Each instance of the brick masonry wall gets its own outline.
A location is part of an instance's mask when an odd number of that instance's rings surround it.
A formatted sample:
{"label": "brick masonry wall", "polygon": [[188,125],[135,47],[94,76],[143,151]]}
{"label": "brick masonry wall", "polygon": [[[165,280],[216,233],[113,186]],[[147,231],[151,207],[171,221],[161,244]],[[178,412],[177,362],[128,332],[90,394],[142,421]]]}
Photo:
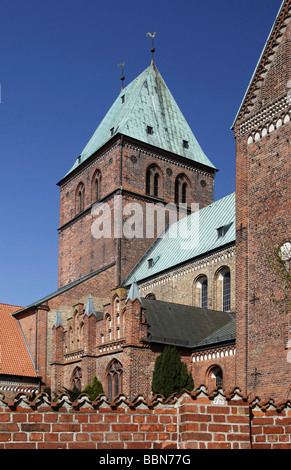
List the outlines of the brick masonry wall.
{"label": "brick masonry wall", "polygon": [[262,398],[271,396],[275,399],[290,399],[290,378],[291,366],[288,348],[290,313],[282,301],[284,284],[274,269],[270,268],[267,258],[275,247],[279,247],[284,243],[290,241],[291,233],[290,207],[291,203],[290,182],[291,167],[290,130],[290,101],[288,97],[291,75],[290,61],[291,57],[291,23],[287,21],[290,0],[286,0],[277,21],[254,81],[256,92],[250,90],[249,95],[239,114],[235,127],[236,147],[236,219],[237,223],[236,252],[236,324],[237,370],[236,384],[247,394],[256,393]]}
{"label": "brick masonry wall", "polygon": [[24,393],[11,400],[1,397],[0,402],[0,449],[218,449],[250,449],[255,448],[276,449],[291,449],[291,410],[289,402],[276,407],[272,401],[264,404],[249,401],[236,390],[227,396],[219,388],[211,395],[202,387],[191,394],[184,392],[165,401],[159,395],[147,403],[141,396],[130,402],[123,396],[119,396],[114,403],[109,403],[105,396],[101,396],[94,402],[89,401],[86,395],[81,396],[77,402],[71,403],[65,394],[55,402],[50,402],[46,394],[40,394],[32,403]]}
{"label": "brick masonry wall", "polygon": [[224,268],[229,268],[231,275],[231,310],[235,312],[235,247],[231,245],[211,255],[205,256],[199,260],[193,261],[182,267],[157,276],[147,281],[142,282],[139,286],[141,296],[145,297],[150,294],[154,294],[157,300],[159,300],[196,306],[201,307],[200,293],[201,289],[199,289],[198,284],[199,278],[206,276],[208,281],[208,308],[219,311],[222,310],[222,282],[219,278],[219,272]]}
{"label": "brick masonry wall", "polygon": [[[107,286],[111,284],[115,276],[116,267],[114,265],[94,276],[61,293],[55,295],[45,303],[49,310],[39,309],[37,318],[36,315],[36,309],[33,307],[21,313],[17,317],[19,321],[30,351],[36,363],[36,367],[46,385],[50,385],[50,365],[52,361],[52,336],[53,332],[52,328],[56,317],[57,311],[59,308],[64,326],[67,329],[70,319],[73,318],[76,304],[83,303],[85,308],[90,292],[92,295],[94,305],[97,311],[102,311],[104,304],[110,301],[110,295]],[[36,337],[35,333],[37,323],[44,314],[47,318],[46,335]],[[79,349],[75,341],[70,350],[68,347],[68,352]]]}
{"label": "brick masonry wall", "polygon": [[[97,171],[102,175],[99,200],[108,203],[113,214],[114,195],[122,186],[123,194],[126,198],[125,203],[131,202],[140,203],[145,215],[145,203],[175,203],[175,178],[182,174],[189,187],[189,202],[199,203],[200,209],[213,201],[213,194],[214,174],[213,170],[205,168],[194,162],[185,160],[162,151],[157,152],[124,140],[122,146],[120,140],[113,140],[106,149],[97,153],[86,162],[60,182],[60,217],[59,240],[59,287],[66,285],[118,258],[118,247],[117,241],[114,237],[98,239],[92,237],[91,229],[93,221],[92,210],[95,201],[94,188],[94,183]],[[123,236],[122,259],[123,275],[124,277],[154,240],[155,236],[151,239],[144,236],[142,240],[137,238],[128,240]],[[150,196],[146,194],[146,170],[151,165],[155,166],[160,174],[159,197]],[[81,184],[84,188],[84,209],[79,213],[76,197]],[[122,172],[120,167],[122,163]]]}

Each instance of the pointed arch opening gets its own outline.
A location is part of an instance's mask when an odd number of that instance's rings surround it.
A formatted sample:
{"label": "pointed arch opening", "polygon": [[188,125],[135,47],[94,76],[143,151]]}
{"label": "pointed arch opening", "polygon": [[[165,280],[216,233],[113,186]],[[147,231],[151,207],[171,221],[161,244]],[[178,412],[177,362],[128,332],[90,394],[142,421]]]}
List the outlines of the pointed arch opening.
{"label": "pointed arch opening", "polygon": [[160,169],[157,165],[153,164],[148,167],[146,171],[146,194],[157,197],[161,198],[163,194],[163,189],[162,185],[163,181],[162,177],[162,173]]}
{"label": "pointed arch opening", "polygon": [[190,203],[190,182],[186,176],[185,174],[180,174],[176,177],[175,182],[175,196],[174,194],[175,199],[175,203],[178,204],[180,203],[189,205]]}
{"label": "pointed arch opening", "polygon": [[108,367],[107,374],[107,394],[109,401],[113,401],[121,392],[122,394],[122,384],[123,368],[121,364],[117,359],[113,359],[109,365]]}
{"label": "pointed arch opening", "polygon": [[101,198],[101,192],[102,176],[100,170],[96,170],[92,179],[92,203],[99,201]]}
{"label": "pointed arch opening", "polygon": [[71,380],[71,384],[72,388],[76,388],[77,390],[81,391],[82,387],[82,372],[80,367],[76,367],[73,372]]}
{"label": "pointed arch opening", "polygon": [[80,183],[77,188],[76,193],[76,214],[80,213],[80,212],[84,211],[85,205],[85,187],[83,183]]}

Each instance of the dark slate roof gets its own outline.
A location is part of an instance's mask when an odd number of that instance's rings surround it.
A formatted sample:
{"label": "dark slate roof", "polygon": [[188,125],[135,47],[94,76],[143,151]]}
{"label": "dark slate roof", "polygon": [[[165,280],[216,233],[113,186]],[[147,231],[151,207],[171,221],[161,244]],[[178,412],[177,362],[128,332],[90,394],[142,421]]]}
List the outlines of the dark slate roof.
{"label": "dark slate roof", "polygon": [[152,343],[158,343],[169,344],[193,349],[199,347],[208,346],[219,343],[223,343],[235,340],[235,322],[233,313],[217,311],[173,303],[150,299],[142,299],[142,305],[146,310],[146,321],[149,325],[149,341]]}

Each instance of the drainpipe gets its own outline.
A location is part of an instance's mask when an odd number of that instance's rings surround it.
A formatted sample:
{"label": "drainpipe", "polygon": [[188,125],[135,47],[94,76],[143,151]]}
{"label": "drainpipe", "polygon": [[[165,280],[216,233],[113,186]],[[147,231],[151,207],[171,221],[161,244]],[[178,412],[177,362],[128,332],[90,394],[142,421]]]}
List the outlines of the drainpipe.
{"label": "drainpipe", "polygon": [[38,347],[38,309],[34,306],[35,313],[36,317],[36,324],[35,341],[35,367],[37,374],[38,372],[38,355],[37,351]]}
{"label": "drainpipe", "polygon": [[123,141],[123,135],[121,135],[120,148],[120,187],[121,203],[120,212],[118,216],[119,217],[120,229],[118,241],[118,286],[122,285],[121,284],[121,243],[122,223],[122,161]]}

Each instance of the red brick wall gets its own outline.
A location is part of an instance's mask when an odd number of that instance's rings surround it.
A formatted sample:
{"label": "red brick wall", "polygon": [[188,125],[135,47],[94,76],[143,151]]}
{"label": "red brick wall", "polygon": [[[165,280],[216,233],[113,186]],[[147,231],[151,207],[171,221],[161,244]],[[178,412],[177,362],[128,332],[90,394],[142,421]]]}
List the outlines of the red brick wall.
{"label": "red brick wall", "polygon": [[[24,335],[33,358],[33,360],[37,362],[36,366],[45,384],[50,385],[50,365],[53,353],[52,329],[58,308],[60,308],[62,318],[65,328],[67,328],[67,318],[73,315],[73,306],[82,302],[86,305],[90,293],[92,294],[96,310],[102,311],[104,304],[110,301],[110,290],[108,286],[112,285],[112,281],[115,277],[116,271],[116,267],[113,265],[107,269],[79,284],[49,299],[46,305],[50,311],[42,309],[38,310],[38,319],[37,321],[35,308],[33,307],[17,315],[19,321]],[[41,321],[42,331],[38,328],[39,335],[35,335],[37,322]],[[47,317],[47,323],[41,320],[44,315]],[[46,334],[40,334],[45,332],[46,329]]]}
{"label": "red brick wall", "polygon": [[[94,202],[92,187],[97,169],[102,173],[101,188],[101,200],[109,204],[113,215],[113,197],[122,186],[125,203],[132,202],[137,202],[141,204],[144,212],[146,203],[173,203],[175,199],[175,180],[178,175],[184,174],[189,184],[189,202],[198,203],[201,208],[213,202],[213,191],[214,175],[213,170],[208,170],[191,161],[187,162],[180,158],[162,151],[156,153],[150,149],[125,141],[121,150],[121,143],[119,139],[101,153],[97,153],[76,171],[60,182],[60,217],[59,240],[59,288],[80,278],[110,262],[118,259],[118,242],[113,237],[108,239],[93,239],[91,231],[92,223],[94,219],[90,213]],[[153,241],[155,237],[151,239],[134,239],[126,240],[123,236],[122,257],[123,277],[128,273]],[[158,198],[146,195],[146,170],[151,165],[155,165],[159,170],[161,177],[160,185],[162,190]],[[81,182],[85,187],[84,206],[84,212],[77,214],[76,209],[76,193]],[[122,175],[120,171],[120,164],[122,160]],[[117,279],[114,284],[119,284]]]}
{"label": "red brick wall", "polygon": [[0,399],[0,449],[148,449],[239,449],[262,448],[270,449],[291,448],[291,407],[287,403],[276,408],[271,402],[264,405],[249,402],[236,391],[227,397],[219,391],[212,395],[208,394],[206,390],[198,389],[193,394],[183,393],[179,396],[174,396],[164,403],[162,398],[156,397],[150,402],[145,402],[141,397],[130,403],[122,396],[114,403],[108,403],[105,398],[99,397],[96,402],[90,402],[85,396],[81,397],[79,403],[71,403],[66,396],[51,404],[45,394],[39,395],[34,402],[29,402],[26,396],[22,395],[13,400]]}
{"label": "red brick wall", "polygon": [[[277,399],[287,399],[291,386],[290,379],[291,367],[287,347],[291,312],[286,310],[287,304],[282,302],[283,282],[275,270],[271,268],[267,258],[275,247],[291,240],[291,193],[290,104],[287,97],[291,76],[290,23],[280,31],[291,0],[286,0],[272,34],[254,80],[257,90],[251,86],[235,125],[236,149],[236,222],[237,226],[236,249],[236,343],[237,350],[236,373],[236,383],[246,394],[257,393],[261,398],[271,396]],[[272,58],[268,56],[275,52]],[[269,57],[269,64],[265,65]]]}

